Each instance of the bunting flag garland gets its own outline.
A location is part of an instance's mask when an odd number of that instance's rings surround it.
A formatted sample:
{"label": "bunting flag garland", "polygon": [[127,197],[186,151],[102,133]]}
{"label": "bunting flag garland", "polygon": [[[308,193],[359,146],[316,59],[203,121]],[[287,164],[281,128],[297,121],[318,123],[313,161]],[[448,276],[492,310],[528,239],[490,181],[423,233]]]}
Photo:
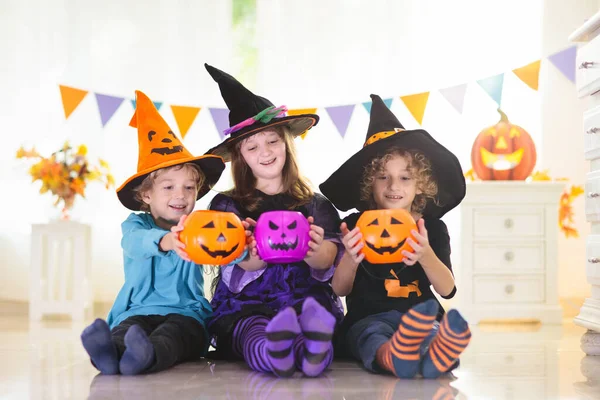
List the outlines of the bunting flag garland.
{"label": "bunting flag garland", "polygon": [[576,54],[577,46],[572,46],[568,48],[553,54],[548,57],[549,61],[566,77],[573,83],[575,83],[576,58]]}
{"label": "bunting flag garland", "polygon": [[171,109],[172,111],[179,129],[182,139],[184,139],[187,133],[201,109],[202,108],[197,107],[185,106],[181,106],[171,105]]}
{"label": "bunting flag garland", "polygon": [[[569,80],[575,83],[576,69],[576,54],[577,46],[573,45],[549,55],[543,60],[537,60],[520,67],[511,70],[522,82],[535,91],[539,91],[539,75],[542,62],[547,60]],[[318,108],[324,108],[339,134],[343,138],[347,132],[356,104],[347,104],[343,105],[322,106]],[[65,119],[69,118],[82,102],[90,91],[84,89],[58,84],[60,92]],[[106,126],[126,98],[94,92],[102,126]],[[426,92],[399,96],[403,104],[418,124],[422,125],[423,119],[431,91]],[[169,105],[183,138],[186,135],[199,114],[201,107],[185,105]],[[497,105],[501,106],[504,84],[505,72],[475,81],[483,90]],[[464,83],[449,87],[437,90],[453,109],[462,115],[464,107],[466,93],[469,83]],[[223,131],[229,128],[229,110],[224,108],[209,108],[210,115],[221,138],[224,139]],[[317,107],[294,109],[288,111],[289,115],[305,113],[316,113]],[[369,114],[372,105],[371,101],[359,102]],[[391,109],[394,97],[384,99],[384,103]],[[164,102],[155,101],[154,105],[159,111]],[[127,98],[135,109],[135,101]],[[304,139],[307,131],[300,136]]]}
{"label": "bunting flag garland", "polygon": [[466,92],[467,88],[467,84],[461,84],[453,87],[445,88],[440,90],[440,93],[450,104],[459,114],[462,114],[464,103],[464,99]]}
{"label": "bunting flag garland", "polygon": [[[298,115],[303,114],[316,114],[317,108],[306,108],[304,109],[294,109],[288,110],[287,114],[290,116]],[[300,135],[302,139],[305,139],[306,135],[307,135],[308,131],[306,131]]]}
{"label": "bunting flag garland", "polygon": [[88,93],[88,91],[70,87],[61,85],[59,85],[65,116],[67,120],[71,114],[79,105]]}
{"label": "bunting flag garland", "polygon": [[347,105],[328,107],[325,108],[335,126],[342,137],[344,137],[348,127],[355,105],[353,104],[351,105]]}
{"label": "bunting flag garland", "polygon": [[484,90],[498,105],[499,108],[501,105],[502,92],[504,79],[504,73],[496,75],[481,80],[477,80],[477,82]]}
{"label": "bunting flag garland", "polygon": [[404,103],[407,108],[410,112],[415,120],[421,125],[428,100],[430,92],[422,92],[424,93],[412,94],[414,95],[401,96],[400,98]]}
{"label": "bunting flag garland", "polygon": [[531,88],[536,91],[538,90],[539,82],[539,75],[541,63],[541,59],[522,67],[513,70],[513,72],[517,77]]}
{"label": "bunting flag garland", "polygon": [[[368,102],[361,103],[369,114],[370,114],[372,105],[372,101],[368,101]],[[388,99],[383,99],[384,104],[389,108],[387,109],[391,109],[392,101],[393,103],[393,98],[386,98]]]}
{"label": "bunting flag garland", "polygon": [[108,122],[120,106],[125,99],[124,98],[96,93],[96,98],[101,119],[102,126],[104,127]]}
{"label": "bunting flag garland", "polygon": [[[162,106],[163,102],[155,101],[153,101],[153,103],[157,110],[160,110],[161,106]],[[135,111],[136,107],[136,100],[134,99],[130,99],[131,103]]]}
{"label": "bunting flag garland", "polygon": [[209,108],[210,113],[212,117],[219,134],[222,140],[226,139],[225,138],[224,131],[229,128],[229,110],[225,108],[226,109],[218,108]]}

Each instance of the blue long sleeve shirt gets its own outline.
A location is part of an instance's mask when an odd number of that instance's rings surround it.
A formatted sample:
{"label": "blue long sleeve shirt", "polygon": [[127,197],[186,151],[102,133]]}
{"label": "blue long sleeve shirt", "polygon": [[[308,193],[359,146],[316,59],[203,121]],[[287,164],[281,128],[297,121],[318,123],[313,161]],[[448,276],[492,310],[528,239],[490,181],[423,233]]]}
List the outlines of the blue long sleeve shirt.
{"label": "blue long sleeve shirt", "polygon": [[109,313],[107,321],[111,329],[127,318],[136,315],[165,315],[174,313],[196,318],[204,327],[213,310],[204,295],[204,282],[201,265],[184,261],[173,251],[164,252],[159,249],[159,243],[163,236],[170,232],[157,226],[150,214],[140,213],[132,213],[122,224],[123,235],[121,243],[123,249],[124,261],[125,282],[116,299]]}

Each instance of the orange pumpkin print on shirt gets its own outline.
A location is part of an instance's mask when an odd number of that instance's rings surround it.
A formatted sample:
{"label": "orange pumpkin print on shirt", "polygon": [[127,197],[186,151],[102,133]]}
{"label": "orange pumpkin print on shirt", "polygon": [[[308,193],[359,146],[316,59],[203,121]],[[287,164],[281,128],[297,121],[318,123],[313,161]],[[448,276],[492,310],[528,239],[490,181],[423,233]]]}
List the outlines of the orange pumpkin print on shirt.
{"label": "orange pumpkin print on shirt", "polygon": [[397,279],[388,279],[384,281],[385,288],[389,297],[396,298],[408,298],[411,293],[416,293],[419,298],[422,294],[418,286],[419,282],[418,279],[412,282],[405,286],[402,286],[400,281],[394,270],[390,270],[390,273]]}

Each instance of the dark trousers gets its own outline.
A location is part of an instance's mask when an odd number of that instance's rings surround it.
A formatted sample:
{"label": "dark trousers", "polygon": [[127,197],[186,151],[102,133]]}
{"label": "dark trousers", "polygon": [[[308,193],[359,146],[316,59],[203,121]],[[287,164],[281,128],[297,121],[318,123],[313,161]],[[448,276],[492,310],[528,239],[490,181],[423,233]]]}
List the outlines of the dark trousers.
{"label": "dark trousers", "polygon": [[202,356],[207,347],[207,335],[204,327],[194,318],[177,314],[169,314],[165,316],[157,315],[140,315],[127,318],[111,330],[113,342],[116,346],[119,360],[125,351],[124,337],[127,331],[132,325],[138,325],[144,330],[153,346],[155,353],[155,362],[145,373],[162,371],[182,362],[197,360]]}

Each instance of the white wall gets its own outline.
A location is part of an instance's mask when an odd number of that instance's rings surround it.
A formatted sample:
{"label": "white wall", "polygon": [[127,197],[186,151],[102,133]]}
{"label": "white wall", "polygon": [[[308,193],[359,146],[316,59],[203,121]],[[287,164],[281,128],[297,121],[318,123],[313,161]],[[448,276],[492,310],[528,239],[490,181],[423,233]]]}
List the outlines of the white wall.
{"label": "white wall", "polygon": [[[394,98],[392,109],[408,129],[418,126],[397,96],[432,90],[422,126],[459,156],[465,170],[470,168],[470,150],[473,139],[485,127],[497,123],[496,105],[474,81],[506,71],[502,106],[513,122],[527,128],[540,148],[539,167],[550,168],[553,175],[570,177],[582,184],[585,170],[580,142],[572,141],[573,149],[564,149],[565,130],[579,135],[582,109],[575,97],[574,86],[546,61],[541,78],[542,93],[530,90],[509,71],[565,47],[568,34],[597,9],[597,0],[571,3],[572,11],[562,1],[431,1],[307,0],[300,2],[257,0],[258,73],[251,90],[289,108],[318,107],[321,121],[298,146],[303,172],[318,186],[340,163],[361,147],[369,118],[361,103],[372,93]],[[5,131],[4,146],[0,146],[0,174],[5,192],[0,224],[0,298],[27,300],[30,224],[58,214],[47,196],[38,196],[36,186],[31,184],[24,164],[13,159],[18,146],[35,144],[44,153],[59,147],[65,139],[88,144],[92,155],[102,156],[111,164],[118,185],[135,171],[137,159],[136,132],[127,125],[133,109],[125,103],[103,130],[94,97],[90,94],[68,120],[64,119],[57,84],[61,83],[108,94],[132,97],[135,89],[143,90],[154,100],[167,102],[160,111],[175,130],[176,126],[168,104],[223,106],[217,86],[203,69],[204,61],[236,75],[230,24],[231,6],[230,1],[82,1],[4,0],[0,5],[0,47],[7,62],[1,63],[0,86],[5,95],[0,98],[0,122]],[[122,282],[120,223],[128,214],[113,194],[91,183],[87,201],[77,201],[73,216],[94,226],[93,283],[96,301],[112,301]],[[561,240],[561,296],[574,297],[586,290],[581,240]],[[191,151],[199,154],[220,141],[206,107],[191,128],[184,143]],[[323,106],[358,103],[344,141],[338,134]],[[470,83],[461,116],[434,90],[466,82]],[[454,249],[459,249],[460,229],[455,211],[444,218],[450,227]],[[581,201],[575,210],[582,235],[586,229]],[[216,189],[226,189],[231,182],[227,170]],[[212,195],[201,200],[196,208],[205,208]],[[455,263],[458,269],[461,254],[455,253]],[[563,162],[569,151],[569,164]]]}

